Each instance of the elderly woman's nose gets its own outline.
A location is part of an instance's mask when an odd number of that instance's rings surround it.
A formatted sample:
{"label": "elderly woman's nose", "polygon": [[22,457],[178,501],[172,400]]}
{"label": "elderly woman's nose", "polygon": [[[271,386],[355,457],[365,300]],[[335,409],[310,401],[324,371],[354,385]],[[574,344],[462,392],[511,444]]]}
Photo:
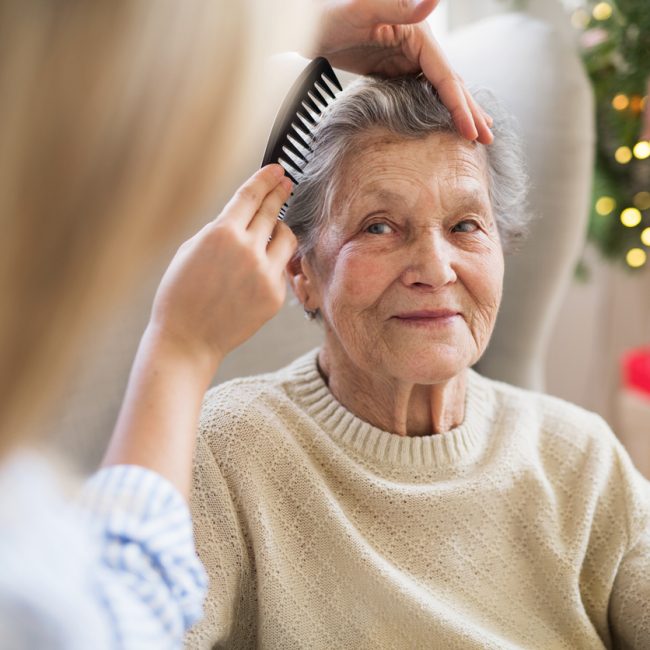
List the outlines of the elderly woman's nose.
{"label": "elderly woman's nose", "polygon": [[406,267],[402,277],[406,285],[425,285],[435,288],[453,282],[456,278],[456,273],[454,269],[454,249],[438,230],[428,229],[419,232],[405,252],[405,259]]}

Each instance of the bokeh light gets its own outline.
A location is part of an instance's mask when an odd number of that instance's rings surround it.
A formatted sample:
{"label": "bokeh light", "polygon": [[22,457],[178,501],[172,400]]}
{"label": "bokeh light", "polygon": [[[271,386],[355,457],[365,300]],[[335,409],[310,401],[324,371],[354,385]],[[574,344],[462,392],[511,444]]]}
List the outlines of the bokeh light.
{"label": "bokeh light", "polygon": [[595,204],[595,209],[598,214],[602,216],[608,215],[614,210],[616,206],[616,201],[611,197],[607,196],[599,197]]}
{"label": "bokeh light", "polygon": [[606,20],[610,18],[612,14],[612,8],[610,4],[606,2],[600,2],[595,5],[592,11],[593,17],[597,20],[602,21]]}
{"label": "bokeh light", "polygon": [[620,111],[626,109],[629,105],[629,100],[626,94],[618,93],[620,94],[616,94],[612,100],[612,104],[613,108]]}
{"label": "bokeh light", "polygon": [[643,98],[639,95],[633,95],[630,99],[630,108],[633,112],[638,113],[642,111],[644,106],[643,102]]}
{"label": "bokeh light", "polygon": [[616,149],[614,156],[617,162],[621,164],[625,164],[629,163],[632,158],[632,153],[631,149],[627,146],[621,146]]}
{"label": "bokeh light", "polygon": [[642,216],[640,212],[637,208],[632,207],[628,207],[621,212],[620,219],[622,224],[628,227],[634,227],[638,225],[642,220]]}
{"label": "bokeh light", "polygon": [[633,151],[635,157],[639,159],[647,159],[650,155],[650,142],[646,141],[640,141],[634,146]]}
{"label": "bokeh light", "polygon": [[634,206],[640,210],[645,210],[650,209],[650,192],[646,191],[640,191],[634,195],[633,200]]}
{"label": "bokeh light", "polygon": [[628,251],[626,255],[626,261],[629,266],[633,268],[638,268],[642,266],[646,263],[647,257],[646,252],[639,248],[633,248]]}
{"label": "bokeh light", "polygon": [[647,227],[642,231],[641,236],[641,240],[644,245],[650,247],[650,227]]}
{"label": "bokeh light", "polygon": [[571,23],[576,29],[583,30],[587,27],[590,21],[590,16],[588,12],[582,8],[578,8],[572,13],[571,18]]}

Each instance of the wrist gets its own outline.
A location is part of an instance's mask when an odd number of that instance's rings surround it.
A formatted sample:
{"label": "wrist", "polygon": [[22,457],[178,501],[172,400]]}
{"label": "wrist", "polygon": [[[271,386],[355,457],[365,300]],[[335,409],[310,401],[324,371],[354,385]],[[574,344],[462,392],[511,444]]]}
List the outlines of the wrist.
{"label": "wrist", "polygon": [[167,372],[173,372],[189,376],[196,383],[204,386],[204,391],[209,386],[223,359],[224,355],[219,351],[210,348],[206,345],[202,346],[195,343],[191,343],[182,337],[162,328],[154,322],[149,322],[142,337],[141,345],[142,353],[154,361],[156,366],[163,368]]}

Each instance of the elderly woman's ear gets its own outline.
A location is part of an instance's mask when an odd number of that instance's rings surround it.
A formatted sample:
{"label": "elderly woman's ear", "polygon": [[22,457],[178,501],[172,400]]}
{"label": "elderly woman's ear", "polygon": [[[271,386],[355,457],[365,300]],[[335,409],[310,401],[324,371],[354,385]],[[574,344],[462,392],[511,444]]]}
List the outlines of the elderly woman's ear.
{"label": "elderly woman's ear", "polygon": [[320,307],[319,297],[316,281],[316,277],[313,266],[307,257],[296,254],[287,265],[286,270],[289,281],[295,295],[306,310],[314,311]]}

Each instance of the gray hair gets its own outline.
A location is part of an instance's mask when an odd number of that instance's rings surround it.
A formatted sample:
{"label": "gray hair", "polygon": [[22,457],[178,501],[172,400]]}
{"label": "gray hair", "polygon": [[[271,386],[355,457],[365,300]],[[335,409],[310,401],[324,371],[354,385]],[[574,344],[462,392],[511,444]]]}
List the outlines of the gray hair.
{"label": "gray hair", "polygon": [[[390,79],[362,78],[348,87],[325,112],[314,130],[311,153],[307,154],[307,162],[297,178],[298,182],[284,219],[298,239],[298,254],[307,255],[314,247],[332,206],[332,199],[344,159],[359,143],[360,138],[379,128],[406,139],[420,139],[434,133],[457,133],[452,117],[429,82],[423,76],[410,76]],[[494,142],[486,147],[488,168],[490,200],[504,251],[508,252],[524,237],[529,216],[526,199],[528,183],[521,144],[513,119],[487,90],[479,90],[472,95],[493,118]]]}

